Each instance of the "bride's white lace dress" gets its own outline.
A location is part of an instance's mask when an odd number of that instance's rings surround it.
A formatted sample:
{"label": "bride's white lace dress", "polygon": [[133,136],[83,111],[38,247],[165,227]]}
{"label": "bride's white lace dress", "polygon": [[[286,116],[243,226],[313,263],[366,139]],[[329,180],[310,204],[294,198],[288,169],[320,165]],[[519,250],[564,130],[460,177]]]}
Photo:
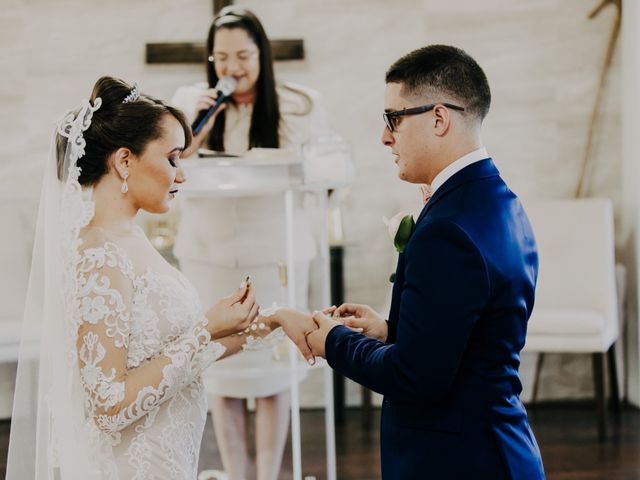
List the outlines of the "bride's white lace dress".
{"label": "bride's white lace dress", "polygon": [[121,235],[98,228],[88,227],[81,235],[83,242],[79,252],[77,268],[77,350],[81,378],[86,396],[86,416],[98,435],[111,445],[112,451],[107,460],[116,465],[101,465],[106,477],[136,480],[166,479],[195,480],[197,473],[198,456],[207,409],[200,373],[223,354],[225,349],[222,345],[211,341],[197,292],[185,277],[168,263],[151,247],[141,230],[133,234]]}

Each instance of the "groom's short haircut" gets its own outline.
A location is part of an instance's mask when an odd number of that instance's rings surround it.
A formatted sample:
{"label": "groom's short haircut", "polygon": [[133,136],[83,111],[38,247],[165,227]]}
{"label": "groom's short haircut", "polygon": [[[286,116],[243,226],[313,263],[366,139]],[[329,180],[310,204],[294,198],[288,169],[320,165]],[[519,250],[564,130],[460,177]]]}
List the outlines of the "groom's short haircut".
{"label": "groom's short haircut", "polygon": [[489,111],[491,99],[490,88],[485,74],[482,69],[474,59],[461,49],[452,46],[442,45],[431,45],[413,51],[397,60],[386,72],[386,83],[401,83],[403,87],[403,94],[410,96],[416,96],[427,99],[431,102],[447,102],[455,103],[465,108],[465,113],[477,117],[481,122]]}

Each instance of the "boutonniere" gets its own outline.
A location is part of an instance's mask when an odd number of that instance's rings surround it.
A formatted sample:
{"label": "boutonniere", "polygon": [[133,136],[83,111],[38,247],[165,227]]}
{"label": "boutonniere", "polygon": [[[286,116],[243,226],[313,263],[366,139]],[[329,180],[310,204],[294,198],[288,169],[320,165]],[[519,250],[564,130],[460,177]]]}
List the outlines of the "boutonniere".
{"label": "boutonniere", "polygon": [[[415,228],[415,222],[412,215],[400,212],[389,219],[383,216],[383,221],[387,227],[389,235],[392,240],[397,251],[401,254],[405,249]],[[395,273],[392,273],[389,280],[393,283],[395,280]]]}

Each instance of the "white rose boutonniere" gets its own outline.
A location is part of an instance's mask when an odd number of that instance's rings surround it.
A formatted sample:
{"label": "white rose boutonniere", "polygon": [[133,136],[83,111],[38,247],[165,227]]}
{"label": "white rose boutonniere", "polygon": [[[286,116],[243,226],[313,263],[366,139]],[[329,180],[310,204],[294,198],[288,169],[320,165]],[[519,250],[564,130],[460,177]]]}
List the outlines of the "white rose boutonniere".
{"label": "white rose boutonniere", "polygon": [[[383,221],[387,227],[390,237],[392,240],[397,251],[403,253],[415,228],[415,222],[412,215],[400,212],[389,219],[383,216]],[[390,280],[393,284],[395,280],[395,273],[391,273]]]}

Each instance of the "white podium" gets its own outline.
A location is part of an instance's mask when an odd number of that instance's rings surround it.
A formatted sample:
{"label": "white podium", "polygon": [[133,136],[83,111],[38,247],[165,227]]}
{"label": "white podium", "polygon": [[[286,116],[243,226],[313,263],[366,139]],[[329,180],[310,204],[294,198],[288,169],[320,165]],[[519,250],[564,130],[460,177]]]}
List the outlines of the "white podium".
{"label": "white podium", "polygon": [[[351,180],[353,171],[347,143],[330,141],[311,144],[304,148],[305,153],[275,149],[253,149],[241,157],[205,151],[200,152],[201,158],[184,160],[182,164],[188,180],[181,189],[181,195],[192,197],[238,197],[272,195],[282,195],[285,215],[286,233],[287,298],[288,306],[295,307],[296,289],[294,250],[294,192],[309,192],[316,195],[322,214],[319,243],[322,263],[322,305],[330,305],[329,264],[329,245],[327,227],[328,198],[326,190],[346,187]],[[289,371],[291,387],[291,425],[294,480],[302,480],[300,409],[298,375],[302,369],[323,368],[327,464],[327,480],[336,480],[336,463],[332,372],[326,361],[319,359],[313,368],[300,361],[301,357],[293,342],[289,342]]]}

